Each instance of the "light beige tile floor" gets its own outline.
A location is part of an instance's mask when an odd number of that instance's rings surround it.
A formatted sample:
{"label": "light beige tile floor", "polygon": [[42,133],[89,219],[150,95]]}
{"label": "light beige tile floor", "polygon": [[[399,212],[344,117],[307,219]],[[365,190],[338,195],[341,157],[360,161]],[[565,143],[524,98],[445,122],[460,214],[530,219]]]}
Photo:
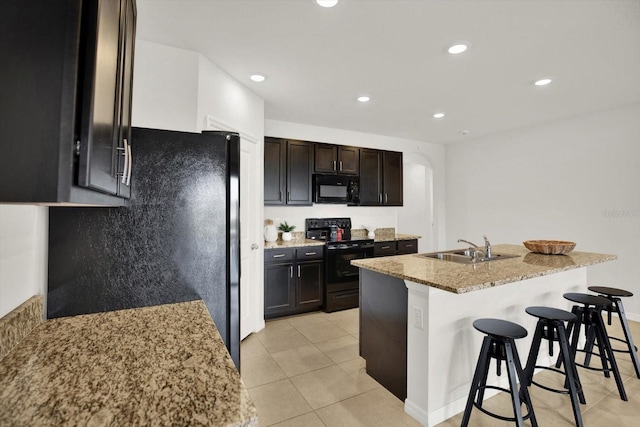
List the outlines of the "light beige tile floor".
{"label": "light beige tile floor", "polygon": [[[420,424],[404,412],[404,404],[365,373],[365,361],[358,354],[358,308],[329,314],[320,312],[267,321],[265,330],[249,336],[241,342],[241,357],[242,377],[257,408],[260,426],[297,427],[332,427],[419,426]],[[640,426],[640,379],[637,379],[628,354],[616,353],[629,401],[625,402],[620,399],[613,378],[606,378],[600,373],[579,368],[587,404],[581,406],[584,425],[588,427]],[[552,393],[533,386],[530,390],[538,423],[540,427],[573,426],[574,421],[568,396]],[[511,404],[508,394],[501,393],[485,401],[485,407],[507,416],[511,415]],[[513,425],[473,410],[470,425],[475,427]],[[542,372],[535,375],[537,380],[547,385],[560,387],[563,383],[557,374]],[[460,426],[462,413],[442,422],[439,427]],[[640,323],[630,322],[635,344],[640,343]],[[609,327],[613,336],[622,336],[614,318],[614,325]],[[521,355],[521,359],[526,360],[526,355]]]}

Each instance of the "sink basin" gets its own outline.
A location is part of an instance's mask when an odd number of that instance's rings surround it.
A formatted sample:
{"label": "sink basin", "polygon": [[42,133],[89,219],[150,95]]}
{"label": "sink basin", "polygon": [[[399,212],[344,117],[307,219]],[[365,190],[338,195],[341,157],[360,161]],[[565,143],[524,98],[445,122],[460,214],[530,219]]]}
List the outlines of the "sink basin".
{"label": "sink basin", "polygon": [[498,254],[494,253],[490,258],[485,258],[480,256],[474,261],[469,250],[467,249],[458,249],[454,250],[420,254],[418,256],[464,264],[468,264],[481,263],[518,257],[520,255],[502,254]]}

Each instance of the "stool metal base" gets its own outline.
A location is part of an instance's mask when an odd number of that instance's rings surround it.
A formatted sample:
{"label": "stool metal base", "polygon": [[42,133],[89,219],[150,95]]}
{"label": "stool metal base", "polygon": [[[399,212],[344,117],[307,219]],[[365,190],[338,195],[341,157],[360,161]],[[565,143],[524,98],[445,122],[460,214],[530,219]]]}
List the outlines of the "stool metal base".
{"label": "stool metal base", "polygon": [[[484,413],[498,419],[515,422],[517,426],[524,427],[524,420],[529,419],[533,427],[537,427],[537,423],[528,391],[526,386],[522,386],[518,392],[518,380],[524,385],[524,375],[513,337],[507,336],[500,336],[484,328],[480,329],[475,321],[474,326],[475,328],[489,334],[484,338],[470,390],[461,425],[463,427],[468,426],[472,410],[474,406]],[[514,417],[507,417],[490,412],[482,407],[485,389],[496,389],[510,393]],[[497,359],[498,369],[503,360],[506,363],[510,389],[493,386],[486,384],[491,359]],[[527,414],[522,413],[522,404],[526,406]],[[518,338],[526,335],[526,329],[523,335],[512,334]],[[496,325],[501,324],[495,319],[490,320],[496,320]],[[520,325],[510,324],[516,326]]]}
{"label": "stool metal base", "polygon": [[[608,324],[612,325],[612,312],[616,312],[618,316],[625,338],[625,339],[609,336],[609,340],[615,340],[626,344],[628,350],[613,349],[613,351],[621,353],[629,353],[637,376],[640,380],[640,363],[637,352],[638,350],[633,341],[632,335],[630,331],[623,304],[620,297],[626,297],[633,296],[633,294],[625,290],[614,288],[594,286],[590,286],[588,289],[611,301],[611,306],[607,308],[608,316]],[[585,349],[592,350],[594,343],[593,338],[590,341],[589,338]],[[590,357],[585,359],[585,365],[589,365]]]}
{"label": "stool metal base", "polygon": [[[579,403],[586,404],[574,359],[574,355],[569,345],[568,336],[563,321],[575,321],[575,315],[563,310],[541,307],[530,307],[525,310],[530,314],[539,318],[534,335],[526,366],[524,370],[525,386],[535,385],[551,392],[566,394],[570,396],[574,418],[577,427],[582,427],[583,423]],[[549,342],[549,352],[552,356],[553,342],[557,341],[560,346],[559,360],[564,364],[564,371],[552,367],[535,365],[543,338]],[[536,368],[548,370],[565,375],[565,389],[560,390],[543,385],[533,380],[533,375]]]}
{"label": "stool metal base", "polygon": [[[577,352],[586,353],[586,361],[590,360],[590,355],[599,355],[601,360],[602,368],[596,368],[591,366],[587,363],[581,364],[576,362],[575,365],[588,369],[603,372],[605,377],[610,377],[610,372],[613,372],[620,397],[624,402],[628,400],[624,387],[601,314],[601,311],[611,304],[606,298],[602,297],[585,294],[564,294],[566,299],[584,304],[584,306],[573,305],[572,312],[576,315],[577,320],[573,322],[569,322],[567,332],[571,337],[571,350],[576,358]],[[585,332],[587,339],[587,345],[591,339],[592,346],[587,346],[583,349],[578,349],[578,342],[582,324],[585,325]],[[563,363],[559,357],[555,367],[558,367]],[[592,351],[594,345],[599,349],[597,354]],[[592,340],[589,336],[593,336]]]}

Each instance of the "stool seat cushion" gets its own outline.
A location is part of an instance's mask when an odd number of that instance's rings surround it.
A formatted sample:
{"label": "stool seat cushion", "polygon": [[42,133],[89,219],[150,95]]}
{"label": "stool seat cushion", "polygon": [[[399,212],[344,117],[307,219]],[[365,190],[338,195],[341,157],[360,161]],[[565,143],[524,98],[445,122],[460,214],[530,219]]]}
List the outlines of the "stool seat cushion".
{"label": "stool seat cushion", "polygon": [[568,311],[550,307],[535,306],[525,308],[526,312],[531,315],[543,319],[551,320],[568,321],[574,321],[578,318],[574,314]]}
{"label": "stool seat cushion", "polygon": [[515,323],[499,319],[484,318],[475,320],[473,323],[474,328],[483,333],[496,337],[517,339],[522,338],[527,336],[527,330],[521,326]]}
{"label": "stool seat cushion", "polygon": [[582,293],[566,293],[562,296],[567,300],[587,305],[600,306],[607,306],[611,305],[611,301],[606,298],[605,297]]}
{"label": "stool seat cushion", "polygon": [[614,297],[629,297],[633,296],[633,293],[622,289],[608,287],[598,286],[590,286],[587,288],[591,291],[596,292],[600,294],[609,296]]}

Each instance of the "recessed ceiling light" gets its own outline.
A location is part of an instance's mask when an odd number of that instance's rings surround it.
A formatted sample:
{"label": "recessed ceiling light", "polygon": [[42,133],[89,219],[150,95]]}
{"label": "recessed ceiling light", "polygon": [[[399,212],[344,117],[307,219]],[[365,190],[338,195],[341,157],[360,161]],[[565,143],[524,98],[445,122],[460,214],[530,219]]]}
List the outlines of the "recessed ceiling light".
{"label": "recessed ceiling light", "polygon": [[316,0],[316,2],[318,5],[326,8],[333,7],[338,3],[338,0]]}
{"label": "recessed ceiling light", "polygon": [[465,42],[459,42],[455,44],[450,46],[447,50],[450,54],[459,54],[464,52],[468,49],[469,45],[469,43]]}
{"label": "recessed ceiling light", "polygon": [[552,80],[548,78],[544,78],[544,79],[537,80],[534,84],[537,86],[544,86],[549,84],[553,81]]}
{"label": "recessed ceiling light", "polygon": [[368,102],[370,101],[370,97],[368,96],[361,96],[357,98],[358,101],[363,103]]}
{"label": "recessed ceiling light", "polygon": [[439,119],[444,117],[445,115],[446,114],[440,112],[438,113],[434,113],[433,116],[434,118]]}
{"label": "recessed ceiling light", "polygon": [[252,74],[250,77],[251,80],[255,82],[262,82],[266,80],[267,76],[262,74]]}

